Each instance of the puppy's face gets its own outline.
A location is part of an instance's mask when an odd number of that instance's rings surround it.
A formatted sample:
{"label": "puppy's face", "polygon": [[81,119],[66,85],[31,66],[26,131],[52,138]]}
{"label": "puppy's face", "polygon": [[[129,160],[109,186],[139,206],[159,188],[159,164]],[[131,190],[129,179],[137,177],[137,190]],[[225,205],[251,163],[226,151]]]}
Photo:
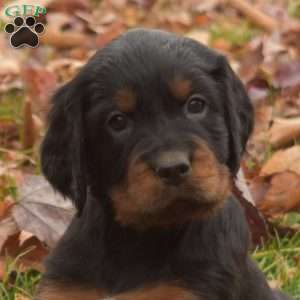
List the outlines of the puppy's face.
{"label": "puppy's face", "polygon": [[[205,217],[220,208],[230,193],[230,173],[236,172],[241,155],[252,126],[252,110],[241,84],[231,71],[224,58],[193,41],[162,32],[146,30],[136,30],[122,36],[106,48],[97,53],[77,77],[56,96],[50,128],[44,142],[42,153],[42,162],[44,173],[55,187],[64,194],[73,198],[79,209],[83,206],[82,198],[88,185],[95,197],[109,197],[115,220],[123,225],[139,228],[146,228],[156,226],[170,226]],[[53,170],[49,163],[49,155],[52,155],[52,161],[59,156],[60,163],[65,165],[65,169],[60,176],[66,176],[61,181],[54,177]],[[61,137],[57,136],[56,147],[65,139],[70,139],[70,144],[64,148],[65,156],[55,148],[53,128],[61,123]],[[59,105],[67,116],[65,122],[59,114]]]}
{"label": "puppy's face", "polygon": [[[149,53],[140,53],[145,60],[143,65],[139,65],[137,53],[123,53],[117,67],[126,71],[124,75],[114,70],[113,62],[107,74],[96,76],[102,80],[93,86],[85,118],[89,172],[92,189],[98,195],[105,190],[111,199],[117,221],[126,225],[148,226],[153,225],[167,225],[205,216],[220,207],[229,194],[229,173],[226,163],[229,151],[229,142],[224,110],[214,80],[199,69],[192,71],[193,59],[181,59],[177,56],[170,58],[168,51],[157,46]],[[129,60],[132,67],[130,71],[122,62]],[[101,99],[97,90],[101,86]]]}

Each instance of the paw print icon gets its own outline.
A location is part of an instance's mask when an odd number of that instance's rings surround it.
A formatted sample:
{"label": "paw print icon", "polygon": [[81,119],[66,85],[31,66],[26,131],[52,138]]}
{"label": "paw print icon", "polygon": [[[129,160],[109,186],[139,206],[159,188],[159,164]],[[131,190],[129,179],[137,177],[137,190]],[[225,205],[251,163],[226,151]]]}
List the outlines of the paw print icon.
{"label": "paw print icon", "polygon": [[30,16],[24,18],[19,16],[14,19],[13,23],[6,24],[5,29],[6,33],[10,34],[10,43],[12,47],[17,48],[21,47],[26,46],[33,48],[38,46],[39,42],[39,35],[43,33],[45,29],[43,23],[37,23],[34,17]]}

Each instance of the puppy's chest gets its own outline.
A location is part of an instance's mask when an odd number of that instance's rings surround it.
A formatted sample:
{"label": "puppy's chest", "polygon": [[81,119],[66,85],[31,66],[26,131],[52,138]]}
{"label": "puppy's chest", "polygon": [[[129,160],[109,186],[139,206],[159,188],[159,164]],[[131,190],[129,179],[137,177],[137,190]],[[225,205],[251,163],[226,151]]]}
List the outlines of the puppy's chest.
{"label": "puppy's chest", "polygon": [[154,285],[115,294],[110,294],[103,290],[95,290],[88,288],[80,288],[76,286],[70,286],[56,285],[55,282],[44,283],[43,288],[34,300],[70,300],[68,299],[77,300],[134,300],[201,300],[202,298],[198,296],[192,291],[182,287],[177,282],[168,282],[158,283]]}
{"label": "puppy's chest", "polygon": [[200,299],[196,294],[191,291],[176,285],[177,284],[162,283],[152,287],[148,287],[141,289],[133,291],[118,294],[112,297],[105,298],[102,300],[129,300],[133,299],[138,300],[148,300],[152,299],[159,300],[196,300]]}

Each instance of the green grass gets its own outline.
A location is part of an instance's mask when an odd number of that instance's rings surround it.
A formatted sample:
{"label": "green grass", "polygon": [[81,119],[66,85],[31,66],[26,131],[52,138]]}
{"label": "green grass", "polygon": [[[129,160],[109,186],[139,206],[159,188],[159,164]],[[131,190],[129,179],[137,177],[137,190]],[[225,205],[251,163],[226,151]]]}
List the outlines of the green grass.
{"label": "green grass", "polygon": [[11,196],[13,199],[17,199],[17,189],[15,179],[13,176],[8,175],[4,174],[5,175],[0,176],[1,183],[0,188],[0,202],[6,199],[7,196]]}
{"label": "green grass", "polygon": [[288,11],[289,15],[296,18],[300,18],[300,0],[290,0],[288,6]]}
{"label": "green grass", "polygon": [[262,271],[264,272],[272,287],[279,288],[283,290],[296,299],[300,300],[300,232],[292,237],[279,238],[278,236],[266,245],[255,251],[252,255],[257,262]]}
{"label": "green grass", "polygon": [[238,47],[243,45],[251,40],[256,33],[256,30],[251,27],[249,23],[246,21],[240,23],[238,27],[238,25],[227,22],[222,22],[218,23],[214,23],[209,29],[210,33],[211,42],[213,42],[221,38],[222,39],[226,40],[233,46]]}
{"label": "green grass", "polygon": [[37,271],[33,270],[30,270],[26,272],[12,272],[8,280],[0,283],[0,300],[15,300],[18,295],[23,296],[26,300],[26,298],[31,299],[33,295],[36,286],[39,280],[41,275]]}
{"label": "green grass", "polygon": [[17,124],[21,124],[22,120],[21,115],[22,108],[24,96],[24,92],[16,89],[14,89],[2,96],[0,103],[0,120],[12,120],[16,122]]}
{"label": "green grass", "polygon": [[31,299],[35,289],[40,279],[41,275],[38,271],[30,269],[25,272],[22,271],[20,267],[17,267],[17,263],[23,255],[25,255],[29,250],[23,254],[19,256],[13,260],[7,259],[5,266],[4,275],[0,283],[0,300],[15,300],[19,296],[23,296],[23,299]]}
{"label": "green grass", "polygon": [[[290,295],[296,300],[300,300],[300,232],[292,237],[279,238],[278,236],[267,244],[260,248],[255,250],[252,254],[253,259],[257,262],[262,271],[264,272],[272,287],[278,288],[283,290]],[[15,300],[16,295],[22,295],[26,297],[25,299],[31,299],[37,284],[41,277],[40,273],[34,270],[23,272],[19,269],[16,271],[16,263],[20,257],[19,257],[12,261],[8,260],[6,266],[5,275],[2,281],[0,281],[0,300]]]}

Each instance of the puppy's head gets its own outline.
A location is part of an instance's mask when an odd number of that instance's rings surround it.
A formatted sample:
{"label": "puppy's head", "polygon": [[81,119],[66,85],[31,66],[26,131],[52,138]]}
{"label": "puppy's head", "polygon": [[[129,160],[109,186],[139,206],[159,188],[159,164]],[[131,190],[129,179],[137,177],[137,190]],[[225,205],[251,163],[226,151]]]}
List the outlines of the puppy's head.
{"label": "puppy's head", "polygon": [[237,172],[241,156],[252,128],[253,112],[250,102],[240,81],[234,74],[224,57],[190,39],[159,31],[138,29],[128,32],[97,53],[71,82],[61,88],[54,97],[54,103],[50,118],[50,125],[42,146],[41,158],[43,172],[52,185],[64,195],[72,198],[80,213],[85,204],[87,186],[100,202],[103,196],[110,199],[116,221],[123,225],[141,228],[156,226],[167,226],[205,217],[211,214],[223,204],[230,192],[230,176]]}

